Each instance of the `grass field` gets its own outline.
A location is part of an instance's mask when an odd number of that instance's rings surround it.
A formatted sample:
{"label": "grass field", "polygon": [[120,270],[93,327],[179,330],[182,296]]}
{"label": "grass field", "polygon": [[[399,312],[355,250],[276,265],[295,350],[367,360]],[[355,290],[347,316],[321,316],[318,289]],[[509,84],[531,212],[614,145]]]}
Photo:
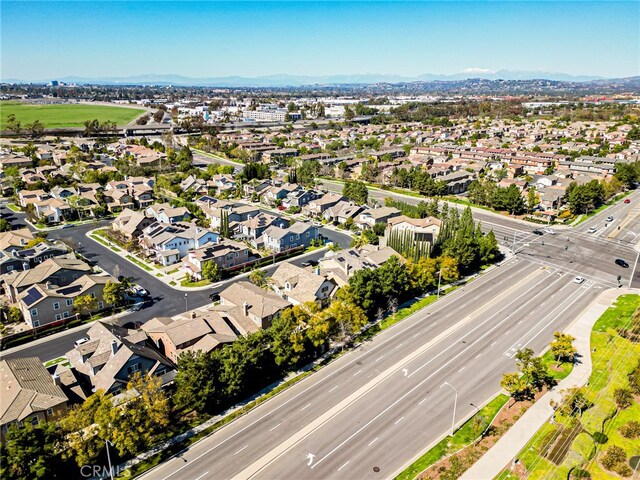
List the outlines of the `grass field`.
{"label": "grass field", "polygon": [[62,104],[40,105],[11,101],[1,101],[0,106],[0,130],[4,130],[8,114],[14,114],[23,126],[39,119],[46,128],[82,127],[85,120],[97,119],[101,122],[112,121],[120,126],[125,125],[143,113],[145,109],[139,109],[111,106],[75,104]]}

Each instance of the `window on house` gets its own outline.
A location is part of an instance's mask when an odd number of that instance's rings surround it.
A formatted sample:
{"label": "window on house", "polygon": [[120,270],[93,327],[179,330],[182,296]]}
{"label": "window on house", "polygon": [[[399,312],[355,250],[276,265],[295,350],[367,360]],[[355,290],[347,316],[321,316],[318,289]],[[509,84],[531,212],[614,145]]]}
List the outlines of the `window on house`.
{"label": "window on house", "polygon": [[39,320],[33,320],[33,327],[39,327],[40,325],[40,324]]}
{"label": "window on house", "polygon": [[132,364],[132,365],[128,367],[128,373],[131,374],[139,371],[140,369],[140,363],[135,363],[137,364]]}
{"label": "window on house", "polygon": [[66,311],[63,313],[63,317],[66,318],[68,318],[70,314],[68,313],[70,312]]}
{"label": "window on house", "polygon": [[60,320],[62,319],[62,315],[60,313],[56,313],[58,314],[55,314],[55,320]]}
{"label": "window on house", "polygon": [[54,302],[53,305],[54,310],[56,310],[60,309],[60,303],[58,302]]}
{"label": "window on house", "polygon": [[99,309],[103,309],[104,307],[104,302],[100,301],[98,303],[98,307]]}
{"label": "window on house", "polygon": [[48,408],[46,411],[47,416],[51,416],[53,414],[53,410],[52,408]]}
{"label": "window on house", "polygon": [[310,236],[310,232],[306,232],[306,237],[309,237]]}
{"label": "window on house", "polygon": [[91,292],[93,293],[90,293],[91,297],[95,299],[96,297],[95,293]]}
{"label": "window on house", "polygon": [[31,316],[37,316],[38,314],[38,309],[36,308],[32,308],[30,311]]}
{"label": "window on house", "polygon": [[68,306],[72,306],[73,304],[73,299],[67,299],[66,301],[66,305]]}
{"label": "window on house", "polygon": [[7,271],[11,271],[15,268],[11,265],[10,265],[7,267]]}
{"label": "window on house", "polygon": [[39,422],[39,419],[35,416],[30,418],[30,422],[32,426],[37,426]]}

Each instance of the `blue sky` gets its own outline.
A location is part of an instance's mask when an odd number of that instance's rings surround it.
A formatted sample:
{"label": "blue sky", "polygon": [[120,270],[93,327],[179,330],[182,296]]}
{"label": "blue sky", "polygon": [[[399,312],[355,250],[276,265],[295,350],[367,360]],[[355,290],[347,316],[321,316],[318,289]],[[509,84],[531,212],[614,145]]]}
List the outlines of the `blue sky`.
{"label": "blue sky", "polygon": [[640,2],[539,2],[535,1],[357,2],[267,2],[167,1],[145,2],[125,1],[65,2],[5,1],[0,2],[1,78],[37,80],[69,76],[104,77],[170,73],[193,77],[222,76],[257,76],[275,74],[318,75],[371,73],[413,76],[426,73],[451,74],[471,68],[546,71],[616,77],[640,75]]}

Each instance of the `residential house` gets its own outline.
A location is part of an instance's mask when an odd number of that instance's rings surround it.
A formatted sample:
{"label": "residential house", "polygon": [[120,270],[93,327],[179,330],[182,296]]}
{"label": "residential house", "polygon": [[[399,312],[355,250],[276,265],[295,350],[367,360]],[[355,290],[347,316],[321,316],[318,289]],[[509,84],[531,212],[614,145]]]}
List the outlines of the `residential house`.
{"label": "residential house", "polygon": [[43,241],[31,247],[22,249],[14,248],[6,250],[0,250],[0,276],[10,272],[30,269],[50,258],[58,257],[75,258],[72,253],[68,252],[67,246],[60,242],[52,242]]}
{"label": "residential house", "polygon": [[316,303],[320,306],[326,306],[330,299],[337,289],[337,284],[331,279],[324,275],[320,274],[319,269],[311,271],[286,262],[280,264],[268,281],[272,289],[281,297],[294,305],[298,305],[308,302],[312,302]]}
{"label": "residential house", "polygon": [[301,208],[303,207],[316,198],[316,193],[314,190],[298,189],[289,193],[282,201],[282,206],[288,209],[293,207],[297,208]]}
{"label": "residential house", "polygon": [[157,222],[143,229],[143,234],[139,241],[147,256],[152,258],[156,261],[165,266],[177,263],[191,250],[195,250],[207,244],[219,243],[219,234],[208,229],[203,228],[191,223],[184,223],[166,224]]}
{"label": "residential house", "polygon": [[124,391],[132,375],[138,372],[143,375],[161,377],[161,385],[167,385],[172,382],[175,377],[175,364],[153,348],[145,332],[141,330],[132,330],[98,321],[91,326],[86,335],[89,340],[66,353],[67,357],[83,383],[90,385],[92,391],[102,390],[107,394],[116,394]]}
{"label": "residential house", "polygon": [[357,249],[353,248],[340,250],[335,252],[331,251],[326,252],[325,256],[319,261],[319,265],[320,273],[334,280],[339,287],[346,285],[353,274],[358,271],[367,268],[374,269],[379,267],[386,261],[393,256],[397,256],[402,258],[393,248],[370,245],[366,245]]}
{"label": "residential house", "polygon": [[19,357],[0,360],[0,436],[4,437],[9,427],[13,425],[21,426],[28,423],[35,426],[44,421],[53,421],[66,415],[68,399],[55,377],[53,379],[38,357]]}
{"label": "residential house", "polygon": [[190,211],[185,207],[172,207],[169,204],[164,203],[160,204],[155,204],[148,207],[145,212],[147,216],[155,218],[159,223],[170,224],[186,221],[190,219]]}
{"label": "residential house", "polygon": [[233,176],[229,174],[217,174],[211,177],[211,181],[214,187],[220,192],[236,190],[237,183]]}
{"label": "residential house", "polygon": [[273,225],[266,229],[263,234],[263,241],[265,248],[277,253],[299,247],[309,247],[311,243],[319,238],[318,233],[318,228],[309,222],[298,222],[287,228],[283,228]]}
{"label": "residential house", "polygon": [[241,335],[246,335],[271,326],[273,320],[286,308],[292,306],[290,302],[247,281],[239,281],[231,284],[220,293],[220,304],[213,308],[217,311],[223,312],[238,330]]}
{"label": "residential house", "polygon": [[250,242],[255,246],[261,245],[263,233],[269,228],[273,226],[277,226],[281,228],[287,228],[290,223],[287,219],[268,213],[261,212],[254,216],[250,216],[247,220],[239,221],[237,231],[239,238],[245,239]]}
{"label": "residential house", "polygon": [[311,200],[307,205],[302,208],[303,213],[310,217],[322,217],[325,211],[340,202],[346,200],[342,195],[330,192],[325,194],[319,198]]}
{"label": "residential house", "polygon": [[430,248],[434,244],[439,234],[442,221],[433,217],[428,217],[420,219],[415,219],[402,215],[388,219],[386,237],[389,238],[392,233],[398,232],[410,235],[414,242],[423,242],[429,244]]}
{"label": "residential house", "polygon": [[29,287],[38,283],[44,283],[48,282],[54,285],[61,286],[67,285],[75,281],[84,275],[90,272],[90,267],[84,261],[73,258],[50,258],[31,269],[18,271],[12,271],[3,276],[3,280],[5,291],[9,295],[11,302],[16,302],[20,293]]}
{"label": "residential house", "polygon": [[144,212],[134,211],[126,207],[111,224],[111,228],[115,231],[121,233],[126,238],[130,240],[138,238],[142,233],[145,228],[156,221],[152,218],[147,216]]}
{"label": "residential house", "polygon": [[333,206],[325,210],[323,214],[324,219],[330,222],[344,224],[350,219],[354,222],[357,217],[364,209],[363,207],[353,203],[353,202],[344,200],[337,203]]}
{"label": "residential house", "polygon": [[181,269],[184,273],[197,280],[202,280],[202,268],[206,262],[213,261],[223,270],[230,269],[247,263],[250,258],[250,252],[246,245],[232,240],[225,239],[215,244],[209,244],[189,252],[186,256],[182,258],[182,264]]}
{"label": "residential house", "polygon": [[89,295],[95,299],[95,304],[89,312],[93,313],[102,310],[108,306],[103,297],[104,287],[108,281],[115,282],[113,277],[106,275],[85,275],[65,286],[58,286],[48,282],[35,284],[18,295],[17,305],[22,313],[24,320],[31,328],[35,328],[56,323],[75,315],[74,306],[75,299],[80,296]]}
{"label": "residential house", "polygon": [[209,352],[224,345],[235,341],[238,336],[237,328],[226,318],[216,311],[198,311],[194,310],[177,319],[166,317],[156,317],[143,324],[142,329],[154,343],[156,348],[166,357],[176,364],[181,353],[187,351],[200,352]]}
{"label": "residential house", "polygon": [[386,226],[388,219],[398,216],[402,213],[399,210],[393,207],[380,207],[376,208],[367,208],[358,215],[355,221],[356,226],[361,229],[369,228],[373,229],[376,224],[381,224]]}

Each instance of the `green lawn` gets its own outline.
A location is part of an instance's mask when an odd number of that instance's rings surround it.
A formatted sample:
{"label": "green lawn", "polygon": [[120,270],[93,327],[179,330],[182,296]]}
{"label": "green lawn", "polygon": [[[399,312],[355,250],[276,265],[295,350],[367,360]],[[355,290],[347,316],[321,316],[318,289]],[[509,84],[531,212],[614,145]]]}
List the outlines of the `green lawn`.
{"label": "green lawn", "polygon": [[[628,386],[628,374],[635,366],[640,358],[640,344],[630,342],[618,335],[616,329],[626,325],[640,303],[640,295],[622,295],[595,323],[591,336],[592,371],[587,385],[583,390],[586,398],[594,404],[579,416],[566,417],[558,411],[555,416],[556,424],[546,423],[533,437],[521,452],[519,457],[527,469],[529,479],[534,480],[545,478],[566,479],[570,470],[575,467],[587,469],[595,480],[613,478],[612,473],[602,469],[597,461],[592,461],[595,445],[592,439],[593,433],[603,431],[608,437],[608,441],[598,449],[600,453],[613,445],[621,446],[629,456],[640,450],[640,439],[629,440],[621,436],[618,429],[632,419],[640,418],[640,404],[636,403],[628,409],[617,411],[613,398],[614,389]],[[559,465],[553,464],[547,456],[558,437],[577,424],[583,431],[574,439],[568,452]],[[512,478],[506,471],[497,478],[504,479]]]}
{"label": "green lawn", "polygon": [[39,119],[46,128],[82,127],[85,120],[97,119],[101,122],[112,121],[119,125],[125,125],[143,113],[144,109],[97,105],[73,104],[57,104],[47,105],[31,104],[14,101],[1,101],[0,106],[0,129],[4,130],[8,114],[14,114],[23,126]]}

